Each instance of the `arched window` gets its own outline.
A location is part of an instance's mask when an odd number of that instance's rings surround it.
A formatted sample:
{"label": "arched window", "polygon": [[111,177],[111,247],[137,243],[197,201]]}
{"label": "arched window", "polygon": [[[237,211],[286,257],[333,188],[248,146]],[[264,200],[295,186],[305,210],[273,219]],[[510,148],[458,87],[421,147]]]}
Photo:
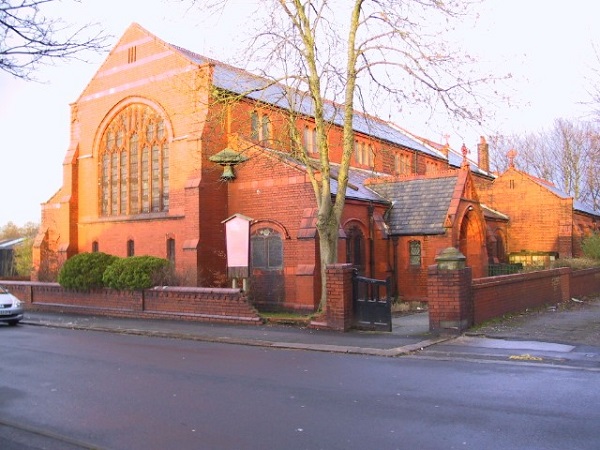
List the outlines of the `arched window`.
{"label": "arched window", "polygon": [[261,228],[254,233],[251,238],[251,265],[253,269],[274,270],[280,270],[283,266],[283,242],[280,233],[271,228]]}
{"label": "arched window", "polygon": [[252,111],[251,114],[251,136],[252,140],[257,141],[259,140],[259,119],[258,112],[256,111]]}
{"label": "arched window", "polygon": [[497,259],[502,263],[508,262],[508,258],[506,252],[506,246],[505,242],[504,237],[501,231],[496,230],[495,234],[496,240],[496,246],[495,251]]}
{"label": "arched window", "polygon": [[99,211],[102,216],[112,216],[167,211],[169,207],[169,171],[168,138],[163,117],[150,107],[140,104],[134,104],[126,107],[109,123],[101,139],[99,160],[99,183],[100,187],[99,200]]}
{"label": "arched window", "polygon": [[417,267],[421,267],[422,251],[421,246],[421,242],[416,240],[410,240],[409,243],[409,262],[410,266]]}
{"label": "arched window", "polygon": [[367,166],[371,168],[374,166],[374,149],[372,144],[359,140],[355,140],[354,145],[354,154],[355,160],[357,164]]}
{"label": "arched window", "polygon": [[127,250],[126,248],[127,253],[127,257],[131,257],[135,255],[135,245],[133,240],[131,239],[130,238],[127,242]]}
{"label": "arched window", "polygon": [[303,130],[303,134],[302,138],[303,146],[304,150],[309,154],[313,154],[318,153],[317,142],[316,128],[314,127],[305,126]]}
{"label": "arched window", "polygon": [[406,175],[411,173],[411,160],[410,155],[402,153],[394,154],[394,170],[397,175]]}
{"label": "arched window", "polygon": [[168,238],[166,242],[166,250],[167,258],[171,263],[174,267],[175,263],[175,239],[171,238]]}
{"label": "arched window", "polygon": [[265,114],[265,115],[262,116],[261,131],[261,139],[264,141],[268,141],[270,138],[270,121],[269,116]]}
{"label": "arched window", "polygon": [[271,124],[269,116],[266,114],[260,114],[255,110],[251,112],[251,137],[253,141],[259,142],[265,142],[270,140],[271,132]]}

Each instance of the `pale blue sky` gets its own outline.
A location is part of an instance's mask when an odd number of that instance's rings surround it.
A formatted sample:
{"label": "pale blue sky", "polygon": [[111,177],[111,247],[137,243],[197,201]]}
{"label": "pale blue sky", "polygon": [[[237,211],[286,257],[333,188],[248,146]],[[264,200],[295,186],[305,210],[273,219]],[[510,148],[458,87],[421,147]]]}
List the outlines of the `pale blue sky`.
{"label": "pale blue sky", "polygon": [[[519,79],[518,90],[511,95],[518,108],[499,110],[495,127],[500,132],[534,131],[550,125],[557,117],[578,117],[586,110],[577,103],[587,100],[585,79],[594,60],[591,43],[600,43],[600,28],[594,23],[600,15],[600,3],[589,0],[487,0],[483,6],[480,22],[474,30],[471,23],[464,26],[465,45],[500,69],[514,74]],[[0,154],[2,205],[0,209],[0,227],[10,220],[20,225],[28,221],[40,222],[40,204],[50,198],[62,184],[62,162],[69,143],[69,104],[76,100],[106,55],[89,55],[90,64],[75,61],[42,68],[36,76],[46,83],[22,82],[0,73],[0,135],[2,139]],[[186,5],[162,0],[146,0],[142,3],[121,1],[111,0],[83,0],[82,4],[61,2],[59,14],[67,21],[79,24],[98,21],[107,33],[113,35],[111,46],[132,22],[137,22],[162,39],[205,55],[224,60],[241,49],[234,44],[245,28],[243,11],[248,0],[235,0],[231,2],[241,14],[229,14],[210,25],[195,11],[188,11]],[[457,131],[447,124],[437,122],[426,124],[418,116],[392,119],[403,127],[434,140],[442,140],[443,134],[450,134],[452,146],[459,149],[463,141],[473,150],[480,134],[487,135],[488,129]]]}

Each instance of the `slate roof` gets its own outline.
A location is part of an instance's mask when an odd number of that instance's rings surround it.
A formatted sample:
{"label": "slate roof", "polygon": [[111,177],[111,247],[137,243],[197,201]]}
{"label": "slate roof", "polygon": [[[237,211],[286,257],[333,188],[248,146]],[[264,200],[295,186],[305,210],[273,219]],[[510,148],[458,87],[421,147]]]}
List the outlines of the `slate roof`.
{"label": "slate roof", "polygon": [[[288,98],[282,85],[242,70],[175,45],[168,44],[194,63],[199,65],[206,64],[214,64],[213,84],[217,87],[258,101],[285,109],[292,109],[300,114],[310,117],[314,117],[314,111],[312,101],[308,94],[298,91],[293,99]],[[407,148],[445,159],[443,154],[411,138],[395,125],[356,111],[353,120],[353,127],[355,131]],[[342,127],[343,121],[344,107],[327,101],[325,106],[325,119]]]}
{"label": "slate roof", "polygon": [[[448,154],[447,158],[441,149],[445,147],[444,145],[437,143],[426,138],[421,137],[405,129],[399,128],[409,136],[426,146],[430,147],[439,153],[440,157],[447,160],[450,166],[458,168],[462,167],[463,159],[462,154],[448,147]],[[473,161],[472,159],[468,159],[469,166],[472,172],[475,173],[496,178],[491,172],[487,172],[479,167],[477,162]]]}
{"label": "slate roof", "polygon": [[[463,160],[463,156],[456,153],[454,150],[450,149],[448,155],[448,161],[450,165],[459,168],[461,167]],[[479,174],[489,176],[494,176],[490,173],[485,171],[479,167],[477,163],[469,159],[468,161],[471,172]]]}
{"label": "slate roof", "polygon": [[[365,187],[365,181],[369,178],[376,177],[378,174],[372,171],[350,167],[348,176],[349,182],[346,192],[346,198],[367,201],[371,201],[379,203],[389,203],[389,200],[385,198],[375,191]],[[337,194],[337,189],[338,185],[337,180],[333,178],[330,185],[331,186],[332,194]],[[338,170],[339,166],[335,164],[331,164],[331,172],[334,177],[337,177]]]}
{"label": "slate roof", "polygon": [[444,225],[449,210],[450,204],[459,176],[453,174],[446,177],[409,179],[395,182],[373,184],[369,187],[392,202],[392,207],[387,215],[390,235],[428,235],[443,234],[445,230]]}
{"label": "slate roof", "polygon": [[[529,176],[532,181],[541,186],[547,189],[562,199],[566,199],[573,198],[573,196],[566,193],[551,183],[532,176]],[[573,210],[596,216],[600,216],[600,211],[594,209],[590,206],[578,200],[573,199]]]}
{"label": "slate roof", "polygon": [[[374,191],[365,186],[365,180],[381,175],[373,171],[350,167],[348,175],[349,182],[346,192],[346,198],[365,201],[370,201],[386,204],[390,202]],[[305,169],[305,165],[288,153],[278,151],[266,148],[262,150],[280,160]],[[334,163],[330,163],[331,177],[330,186],[332,195],[336,195],[338,186],[337,177],[339,170],[339,164]],[[319,165],[315,159],[314,164]]]}
{"label": "slate roof", "polygon": [[25,241],[24,237],[20,238],[16,238],[10,239],[0,240],[0,249],[11,249],[17,245],[20,244]]}
{"label": "slate roof", "polygon": [[509,220],[509,216],[506,215],[498,211],[493,209],[486,205],[482,203],[480,203],[483,213],[485,218],[507,221]]}

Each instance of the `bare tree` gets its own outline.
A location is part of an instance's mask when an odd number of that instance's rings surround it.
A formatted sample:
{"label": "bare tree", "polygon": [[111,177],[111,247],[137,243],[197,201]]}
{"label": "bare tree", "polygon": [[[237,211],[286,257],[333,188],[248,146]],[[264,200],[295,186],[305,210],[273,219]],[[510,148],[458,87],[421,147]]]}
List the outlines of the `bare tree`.
{"label": "bare tree", "polygon": [[493,167],[501,173],[508,167],[506,154],[510,149],[514,149],[518,152],[514,165],[519,169],[550,182],[566,193],[596,209],[600,209],[600,155],[599,142],[600,130],[594,123],[582,121],[571,121],[564,119],[557,119],[551,128],[537,132],[523,135],[501,136],[496,136],[491,140],[493,149],[491,157]]}
{"label": "bare tree", "polygon": [[0,0],[0,70],[11,74],[16,77],[29,80],[39,64],[44,64],[56,59],[79,58],[82,52],[87,50],[98,51],[106,48],[105,39],[101,32],[95,33],[89,24],[75,29],[58,18],[50,18],[43,13],[44,6],[56,0]]}
{"label": "bare tree", "polygon": [[[259,73],[284,90],[288,106],[290,132],[298,157],[306,164],[318,208],[317,228],[319,236],[322,277],[325,282],[325,267],[337,259],[338,231],[345,202],[349,170],[354,147],[354,122],[358,110],[380,116],[384,113],[419,106],[427,108],[432,112],[442,109],[453,119],[479,123],[484,120],[481,100],[488,94],[493,98],[497,93],[489,86],[500,77],[476,75],[474,61],[462,52],[448,45],[450,25],[466,20],[472,2],[427,0],[271,0],[260,2],[259,17],[248,20],[259,28],[252,34],[249,49],[243,53],[247,61],[256,66],[249,69]],[[334,196],[331,189],[332,170],[327,139],[328,129],[335,120],[343,129],[343,143],[342,158],[335,174],[338,186]],[[302,147],[302,134],[297,119],[300,115],[309,115],[315,120],[318,157],[312,160]],[[212,11],[224,15],[229,2],[225,0],[193,1],[203,12]],[[321,307],[325,307],[326,287],[323,281]]]}
{"label": "bare tree", "polygon": [[20,227],[13,222],[9,221],[4,225],[0,227],[0,239],[32,238],[36,236],[39,226],[39,224],[32,222],[28,222],[24,225]]}

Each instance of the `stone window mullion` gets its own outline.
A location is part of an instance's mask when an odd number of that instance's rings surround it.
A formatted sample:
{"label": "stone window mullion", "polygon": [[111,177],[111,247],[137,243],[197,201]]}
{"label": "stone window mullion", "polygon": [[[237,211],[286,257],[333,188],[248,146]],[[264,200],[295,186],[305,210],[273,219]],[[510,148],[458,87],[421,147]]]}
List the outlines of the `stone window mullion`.
{"label": "stone window mullion", "polygon": [[115,216],[164,211],[168,210],[168,178],[169,174],[168,159],[168,137],[166,133],[164,119],[148,106],[138,104],[127,107],[115,116],[108,126],[101,141],[101,148],[98,165],[99,169],[98,178],[98,211],[101,216]]}

